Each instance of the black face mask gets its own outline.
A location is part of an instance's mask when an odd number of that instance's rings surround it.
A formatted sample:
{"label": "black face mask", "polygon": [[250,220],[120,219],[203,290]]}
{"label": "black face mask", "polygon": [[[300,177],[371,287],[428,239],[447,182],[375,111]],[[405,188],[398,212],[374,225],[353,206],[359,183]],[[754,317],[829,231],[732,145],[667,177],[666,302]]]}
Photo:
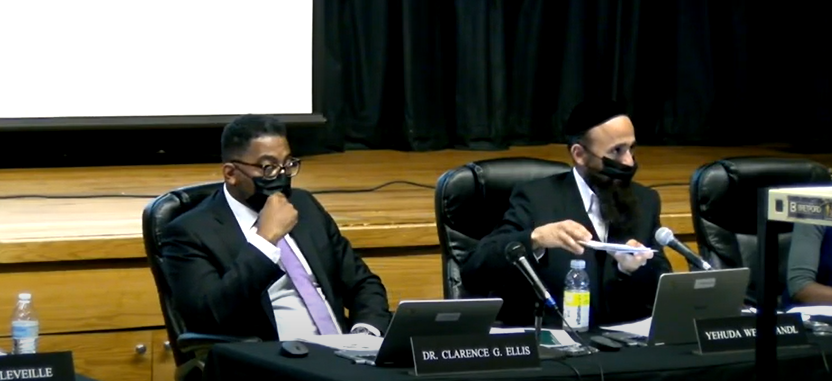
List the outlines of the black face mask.
{"label": "black face mask", "polygon": [[625,183],[629,183],[637,172],[638,166],[637,162],[634,162],[633,166],[628,166],[607,157],[600,157],[596,155],[585,146],[581,145],[588,154],[602,160],[602,169],[596,172],[607,177],[612,180],[617,180]]}
{"label": "black face mask", "polygon": [[252,209],[258,212],[264,207],[267,200],[270,196],[279,192],[284,194],[288,199],[291,195],[291,178],[282,174],[271,180],[267,180],[262,177],[253,177],[252,180],[255,186],[254,194],[247,199],[246,202]]}
{"label": "black face mask", "polygon": [[614,180],[618,180],[625,183],[629,183],[637,172],[638,166],[637,162],[634,162],[633,166],[625,165],[606,157],[602,157],[602,162],[603,168],[597,172]]}

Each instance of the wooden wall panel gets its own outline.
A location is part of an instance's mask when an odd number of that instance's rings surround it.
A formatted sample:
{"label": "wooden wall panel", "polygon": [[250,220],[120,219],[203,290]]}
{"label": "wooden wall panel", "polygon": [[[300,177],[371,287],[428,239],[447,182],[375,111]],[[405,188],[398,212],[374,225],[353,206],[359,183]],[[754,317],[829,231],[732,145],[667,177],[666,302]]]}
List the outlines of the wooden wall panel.
{"label": "wooden wall panel", "polygon": [[[149,268],[105,268],[62,271],[42,271],[7,273],[0,274],[0,290],[4,290],[0,295],[0,316],[10,317],[17,301],[17,295],[21,292],[30,292],[33,296],[33,304],[39,316],[41,333],[62,333],[160,326],[164,324],[154,282]],[[0,324],[0,336],[8,336],[10,328],[9,324]]]}

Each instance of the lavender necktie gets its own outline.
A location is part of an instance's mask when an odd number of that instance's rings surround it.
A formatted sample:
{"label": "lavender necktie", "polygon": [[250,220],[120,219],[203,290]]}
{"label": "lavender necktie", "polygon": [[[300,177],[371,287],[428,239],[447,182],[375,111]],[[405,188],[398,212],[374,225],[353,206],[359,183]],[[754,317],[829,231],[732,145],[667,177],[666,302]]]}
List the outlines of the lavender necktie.
{"label": "lavender necktie", "polygon": [[297,255],[283,238],[277,243],[281,253],[281,261],[285,269],[286,274],[289,276],[297,291],[300,295],[308,310],[321,335],[335,334],[339,333],[328,311],[327,305],[300,261]]}

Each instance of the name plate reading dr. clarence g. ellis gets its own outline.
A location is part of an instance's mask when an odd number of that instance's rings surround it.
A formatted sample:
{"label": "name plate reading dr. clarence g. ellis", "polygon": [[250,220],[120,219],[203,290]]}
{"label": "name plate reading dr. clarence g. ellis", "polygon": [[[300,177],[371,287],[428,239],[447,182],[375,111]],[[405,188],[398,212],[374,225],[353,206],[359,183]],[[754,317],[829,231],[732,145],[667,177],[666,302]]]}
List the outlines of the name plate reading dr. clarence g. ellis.
{"label": "name plate reading dr. clarence g. ellis", "polygon": [[52,352],[45,353],[14,355],[9,355],[0,357],[0,381],[15,380],[39,380],[62,381],[75,381],[75,375],[72,355],[71,352]]}
{"label": "name plate reading dr. clarence g. ellis", "polygon": [[419,337],[411,337],[411,343],[414,359],[414,374],[418,376],[476,372],[482,372],[529,369],[540,369],[540,362],[537,342],[533,332],[487,335],[458,335]]}
{"label": "name plate reading dr. clarence g. ellis", "polygon": [[[704,319],[694,320],[699,346],[699,354],[708,354],[724,352],[754,350],[756,346],[756,316],[743,316],[739,317]],[[808,337],[800,314],[778,314],[776,327],[777,347],[801,346],[808,345]]]}

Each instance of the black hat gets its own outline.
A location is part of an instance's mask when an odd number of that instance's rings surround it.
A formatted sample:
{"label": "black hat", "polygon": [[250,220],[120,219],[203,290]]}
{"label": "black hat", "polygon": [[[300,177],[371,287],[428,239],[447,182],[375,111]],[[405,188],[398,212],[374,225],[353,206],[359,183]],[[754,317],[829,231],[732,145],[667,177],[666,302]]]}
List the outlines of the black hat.
{"label": "black hat", "polygon": [[626,108],[621,102],[610,100],[586,100],[577,105],[572,111],[567,121],[564,131],[567,140],[571,142],[584,136],[586,132],[595,127],[602,124],[615,117],[623,115],[627,115]]}

